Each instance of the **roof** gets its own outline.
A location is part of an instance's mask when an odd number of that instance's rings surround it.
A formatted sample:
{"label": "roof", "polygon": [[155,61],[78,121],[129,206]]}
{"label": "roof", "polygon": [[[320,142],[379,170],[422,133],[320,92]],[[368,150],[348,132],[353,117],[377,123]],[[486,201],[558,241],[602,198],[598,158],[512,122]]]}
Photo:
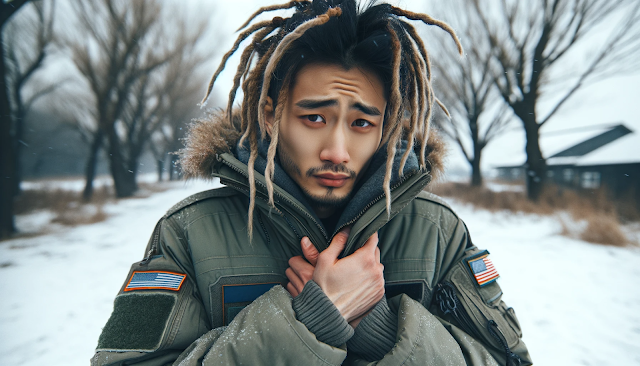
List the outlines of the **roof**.
{"label": "roof", "polygon": [[620,124],[606,131],[559,152],[549,157],[549,159],[559,157],[579,157],[584,156],[618,139],[633,132],[624,125]]}
{"label": "roof", "polygon": [[[602,126],[588,129],[579,129],[551,132],[540,135],[540,145],[544,156],[548,156],[547,161],[547,166],[568,165],[585,166],[640,163],[640,133],[635,132],[622,124]],[[511,163],[499,166],[498,168],[504,168],[522,166]]]}

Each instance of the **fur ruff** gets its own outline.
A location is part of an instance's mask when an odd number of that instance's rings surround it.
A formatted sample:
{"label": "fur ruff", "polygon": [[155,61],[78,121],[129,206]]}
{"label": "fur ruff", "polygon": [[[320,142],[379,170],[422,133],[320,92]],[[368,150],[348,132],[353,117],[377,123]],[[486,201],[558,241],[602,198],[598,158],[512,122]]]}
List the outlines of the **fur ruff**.
{"label": "fur ruff", "polygon": [[[234,110],[233,125],[230,125],[224,111],[219,110],[208,114],[204,118],[197,119],[189,126],[185,141],[185,147],[178,152],[180,158],[179,163],[186,179],[197,178],[210,179],[213,167],[217,162],[217,155],[224,153],[235,153],[235,148],[242,134],[240,130],[240,114]],[[426,157],[432,177],[432,182],[438,180],[442,175],[446,153],[446,146],[436,131],[432,128],[427,144]]]}

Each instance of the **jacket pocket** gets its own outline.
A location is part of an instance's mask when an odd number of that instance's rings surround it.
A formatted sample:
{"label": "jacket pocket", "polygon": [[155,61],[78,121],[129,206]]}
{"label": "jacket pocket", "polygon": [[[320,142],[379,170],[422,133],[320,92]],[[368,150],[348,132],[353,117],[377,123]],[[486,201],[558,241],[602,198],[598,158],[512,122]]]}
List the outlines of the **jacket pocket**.
{"label": "jacket pocket", "polygon": [[462,262],[453,268],[448,276],[437,286],[435,300],[435,304],[444,317],[450,319],[468,334],[489,346],[492,354],[499,354],[502,359],[506,358],[506,365],[518,365],[520,358],[510,350],[518,344],[522,333],[514,311],[501,300],[502,293],[499,285],[495,282],[482,287],[478,287]]}

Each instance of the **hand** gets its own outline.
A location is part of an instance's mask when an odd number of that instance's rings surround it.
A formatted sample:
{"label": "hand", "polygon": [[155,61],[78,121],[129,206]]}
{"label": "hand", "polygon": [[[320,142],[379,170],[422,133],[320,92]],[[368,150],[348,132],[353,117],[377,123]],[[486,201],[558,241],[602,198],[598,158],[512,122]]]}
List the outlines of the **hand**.
{"label": "hand", "polygon": [[307,238],[303,238],[301,243],[304,255],[309,260],[308,264],[300,255],[289,260],[290,267],[286,272],[290,282],[286,287],[294,297],[300,293],[308,280],[312,279],[318,284],[348,322],[354,321],[356,326],[360,318],[378,302],[384,294],[384,287],[383,266],[380,262],[380,252],[377,247],[378,237],[376,233],[369,238],[364,246],[349,256],[341,259],[337,259],[344,248],[349,234],[349,230],[344,230],[336,235],[327,249],[319,254]]}
{"label": "hand", "polygon": [[378,246],[378,236],[375,232],[363,246],[350,255],[339,260],[337,258],[344,248],[346,240],[332,241],[331,245],[326,250],[319,254],[316,267],[312,279],[318,284],[348,322],[353,321],[364,314],[383,298],[384,292],[384,282],[383,271],[384,267],[380,262],[380,252]]}
{"label": "hand", "polygon": [[294,297],[297,297],[303,289],[307,282],[312,279],[313,274],[319,253],[307,237],[305,237],[301,240],[301,244],[304,256],[307,260],[300,256],[291,257],[288,262],[290,267],[285,272],[289,282],[286,287],[287,291]]}
{"label": "hand", "polygon": [[[294,297],[298,296],[308,281],[312,279],[319,253],[308,237],[303,237],[301,241],[301,245],[304,257],[300,256],[295,256],[289,259],[289,263],[290,267],[285,271],[285,273],[289,280],[289,282],[286,287],[289,293]],[[332,242],[336,240],[343,240],[342,246],[344,245],[350,231],[350,227],[343,230],[347,235],[336,235]]]}

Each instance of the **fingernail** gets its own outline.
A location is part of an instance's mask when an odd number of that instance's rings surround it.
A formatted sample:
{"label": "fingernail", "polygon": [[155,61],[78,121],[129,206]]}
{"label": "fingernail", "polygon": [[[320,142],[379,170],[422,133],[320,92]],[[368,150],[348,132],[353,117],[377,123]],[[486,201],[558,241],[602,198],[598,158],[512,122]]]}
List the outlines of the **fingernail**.
{"label": "fingernail", "polygon": [[310,239],[309,241],[308,237],[303,237],[302,240],[302,244],[306,247],[310,246],[311,244]]}

